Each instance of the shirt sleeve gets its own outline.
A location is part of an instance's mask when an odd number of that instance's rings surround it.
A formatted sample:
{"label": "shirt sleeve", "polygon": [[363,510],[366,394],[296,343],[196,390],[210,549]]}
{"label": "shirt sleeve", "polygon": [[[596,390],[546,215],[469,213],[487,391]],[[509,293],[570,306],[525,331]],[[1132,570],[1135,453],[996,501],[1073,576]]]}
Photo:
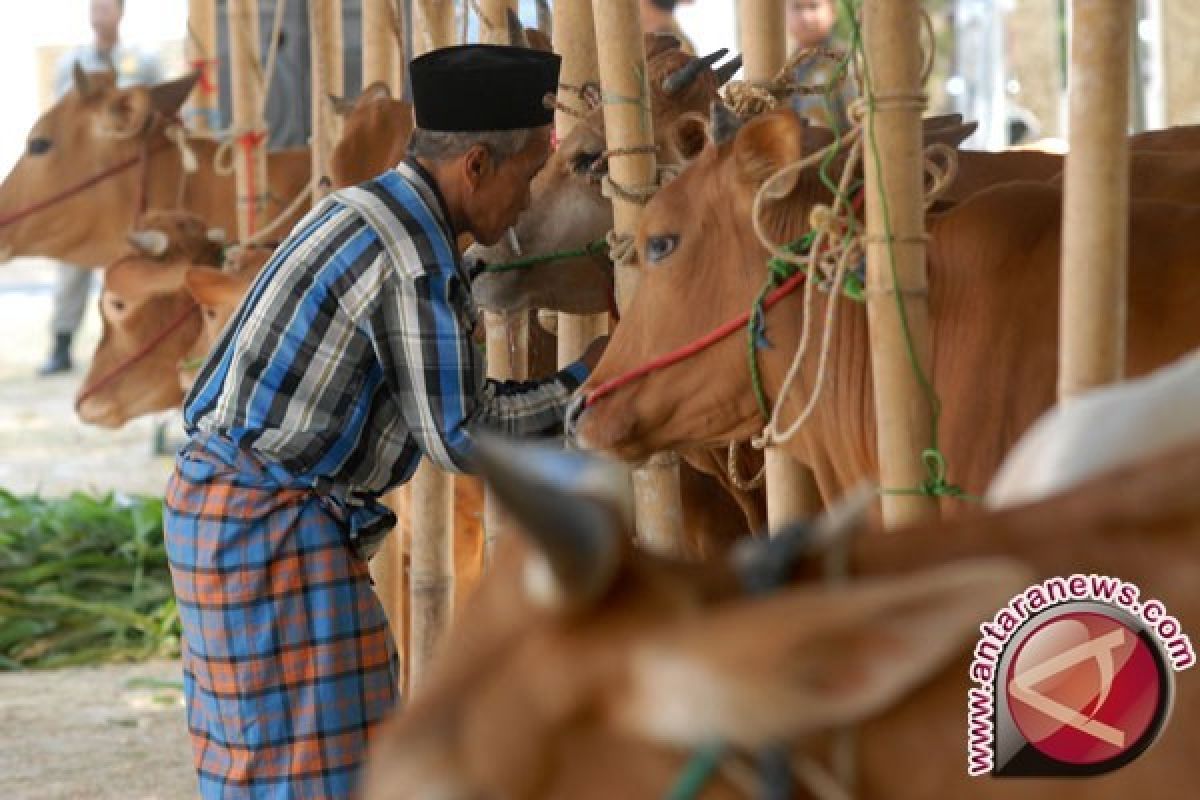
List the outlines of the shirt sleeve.
{"label": "shirt sleeve", "polygon": [[408,277],[395,274],[384,285],[384,295],[367,321],[368,333],[383,368],[385,379],[398,396],[405,421],[424,453],[443,469],[459,472],[467,471],[471,446],[469,432],[479,427],[517,437],[561,436],[564,412],[571,395],[588,376],[588,367],[578,361],[547,380],[535,382],[499,382],[485,379],[483,356],[472,339],[473,315],[465,306],[473,301],[458,275],[439,271]]}

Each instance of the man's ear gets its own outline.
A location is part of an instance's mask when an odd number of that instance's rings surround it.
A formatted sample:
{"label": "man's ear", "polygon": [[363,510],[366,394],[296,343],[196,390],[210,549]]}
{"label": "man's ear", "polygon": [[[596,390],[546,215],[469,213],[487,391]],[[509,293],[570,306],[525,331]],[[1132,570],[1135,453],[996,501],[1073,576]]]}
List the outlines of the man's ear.
{"label": "man's ear", "polygon": [[463,155],[463,167],[466,180],[472,189],[478,188],[479,182],[490,175],[495,166],[489,149],[482,144],[475,144]]}

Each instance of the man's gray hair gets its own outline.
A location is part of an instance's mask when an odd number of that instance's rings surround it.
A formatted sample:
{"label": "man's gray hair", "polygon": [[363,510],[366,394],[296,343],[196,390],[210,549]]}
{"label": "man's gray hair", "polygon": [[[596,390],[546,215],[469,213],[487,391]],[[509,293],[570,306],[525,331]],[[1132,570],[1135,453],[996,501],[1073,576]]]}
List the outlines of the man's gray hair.
{"label": "man's gray hair", "polygon": [[504,131],[453,132],[431,131],[417,128],[412,132],[408,148],[411,156],[437,161],[450,160],[459,157],[476,145],[482,145],[487,148],[492,159],[499,164],[523,151],[530,143],[532,132],[529,128]]}

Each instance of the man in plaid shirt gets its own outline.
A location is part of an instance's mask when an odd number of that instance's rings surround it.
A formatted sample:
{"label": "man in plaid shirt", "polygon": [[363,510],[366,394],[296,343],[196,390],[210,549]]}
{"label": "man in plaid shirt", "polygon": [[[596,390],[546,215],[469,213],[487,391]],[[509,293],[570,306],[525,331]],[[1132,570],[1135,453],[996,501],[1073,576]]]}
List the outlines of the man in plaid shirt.
{"label": "man in plaid shirt", "polygon": [[398,663],[385,616],[368,580],[367,560],[396,520],[377,498],[410,478],[422,455],[446,470],[463,471],[471,448],[469,430],[477,425],[519,436],[557,435],[569,396],[587,376],[604,346],[599,341],[576,363],[543,383],[497,383],[485,380],[483,362],[470,337],[476,321],[468,277],[459,261],[455,238],[465,231],[487,245],[499,239],[529,202],[529,182],[549,156],[551,115],[542,102],[558,85],[559,57],[526,49],[472,46],[435,51],[411,63],[416,123],[408,160],[374,180],[330,195],[303,219],[265,267],[226,329],[185,402],[185,422],[191,439],[181,452],[166,495],[166,540],[184,632],[184,692],[203,797],[350,797],[370,734],[397,701]]}

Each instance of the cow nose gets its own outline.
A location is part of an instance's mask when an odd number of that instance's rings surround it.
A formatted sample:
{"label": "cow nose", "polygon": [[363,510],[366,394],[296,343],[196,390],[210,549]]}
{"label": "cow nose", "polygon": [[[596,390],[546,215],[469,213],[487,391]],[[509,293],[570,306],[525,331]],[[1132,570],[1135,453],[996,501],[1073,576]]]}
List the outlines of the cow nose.
{"label": "cow nose", "polygon": [[586,394],[578,390],[569,402],[565,412],[564,423],[564,429],[567,442],[574,447],[581,447],[580,443],[577,437],[578,424],[580,419],[586,410]]}

